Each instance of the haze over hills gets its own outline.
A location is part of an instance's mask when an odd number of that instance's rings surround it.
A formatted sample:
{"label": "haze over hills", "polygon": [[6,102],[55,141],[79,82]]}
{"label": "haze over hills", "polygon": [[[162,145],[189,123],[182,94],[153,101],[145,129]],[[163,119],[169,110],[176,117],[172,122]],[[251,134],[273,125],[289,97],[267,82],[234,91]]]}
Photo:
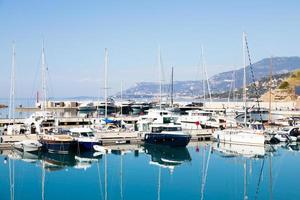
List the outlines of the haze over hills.
{"label": "haze over hills", "polygon": [[[212,93],[219,93],[228,91],[230,89],[232,80],[235,79],[235,88],[241,88],[243,81],[243,69],[242,67],[239,69],[220,73],[213,76],[209,79],[210,87]],[[300,68],[300,57],[295,56],[293,57],[273,57],[272,62],[273,74],[282,74],[290,72]],[[181,96],[195,96],[202,95],[202,84],[203,86],[202,80],[196,81],[192,81],[188,80],[186,81],[174,81],[174,94]],[[134,86],[128,89],[123,92],[126,96],[156,96],[159,92],[159,83],[155,82],[139,82]],[[255,80],[259,80],[269,75],[270,65],[270,58],[266,58],[252,64]],[[251,71],[248,65],[246,69],[247,73],[247,82],[248,84],[252,82]],[[168,92],[170,87],[168,82],[163,86],[163,90],[166,94]]]}

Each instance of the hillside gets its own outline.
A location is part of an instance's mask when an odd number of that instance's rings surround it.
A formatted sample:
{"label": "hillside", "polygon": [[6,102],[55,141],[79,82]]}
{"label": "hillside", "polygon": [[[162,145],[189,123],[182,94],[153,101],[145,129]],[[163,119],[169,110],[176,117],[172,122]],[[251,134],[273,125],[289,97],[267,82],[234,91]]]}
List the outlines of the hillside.
{"label": "hillside", "polygon": [[[211,77],[209,80],[212,93],[226,93],[230,88],[231,83],[233,79],[233,74],[235,71],[235,82],[236,88],[241,88],[243,81],[243,68],[241,67],[240,69],[233,71],[229,71],[217,74]],[[285,74],[300,68],[300,57],[272,57],[273,75]],[[134,86],[124,91],[124,95],[131,97],[148,97],[157,96],[159,92],[159,87],[158,83],[150,82],[139,82]],[[198,81],[174,81],[174,91],[175,95],[180,96],[202,96],[202,81],[200,80]],[[259,80],[269,75],[270,58],[265,58],[253,64],[254,74],[256,80]],[[249,85],[252,82],[249,65],[246,69],[247,71],[247,81]],[[164,93],[168,93],[170,85],[166,84],[163,88]]]}

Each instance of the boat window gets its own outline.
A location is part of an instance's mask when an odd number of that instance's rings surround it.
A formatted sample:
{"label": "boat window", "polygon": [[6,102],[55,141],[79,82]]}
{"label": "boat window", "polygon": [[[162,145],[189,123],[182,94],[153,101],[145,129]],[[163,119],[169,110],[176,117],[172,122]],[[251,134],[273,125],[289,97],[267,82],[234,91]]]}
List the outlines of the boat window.
{"label": "boat window", "polygon": [[88,133],[84,132],[83,133],[82,131],[81,136],[88,137]]}

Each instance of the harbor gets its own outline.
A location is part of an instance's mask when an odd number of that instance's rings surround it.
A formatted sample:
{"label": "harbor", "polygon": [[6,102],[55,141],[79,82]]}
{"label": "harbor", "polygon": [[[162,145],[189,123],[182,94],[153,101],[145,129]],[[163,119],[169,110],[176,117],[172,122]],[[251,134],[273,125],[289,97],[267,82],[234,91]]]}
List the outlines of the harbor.
{"label": "harbor", "polygon": [[34,0],[18,1],[0,1],[0,74],[0,199],[7,200],[209,200],[300,200],[299,185],[300,143],[300,48],[298,44],[300,32],[300,1],[164,1],[155,0],[149,1],[132,0],[128,1],[38,1]]}

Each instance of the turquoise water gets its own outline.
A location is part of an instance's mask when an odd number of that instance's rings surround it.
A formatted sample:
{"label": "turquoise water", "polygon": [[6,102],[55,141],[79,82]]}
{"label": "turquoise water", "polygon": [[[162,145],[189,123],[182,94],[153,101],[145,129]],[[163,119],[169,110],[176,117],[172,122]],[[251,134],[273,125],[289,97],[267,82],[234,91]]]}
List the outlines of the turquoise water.
{"label": "turquoise water", "polygon": [[86,154],[67,155],[49,154],[34,155],[8,151],[3,151],[0,160],[0,191],[1,199],[74,199],[179,199],[244,199],[245,195],[249,199],[300,199],[299,186],[300,175],[298,171],[300,164],[300,154],[298,145],[257,148],[217,144],[193,143],[188,148],[174,149],[162,147],[152,147],[125,146],[113,147],[125,149],[121,151],[115,150],[106,155]]}

